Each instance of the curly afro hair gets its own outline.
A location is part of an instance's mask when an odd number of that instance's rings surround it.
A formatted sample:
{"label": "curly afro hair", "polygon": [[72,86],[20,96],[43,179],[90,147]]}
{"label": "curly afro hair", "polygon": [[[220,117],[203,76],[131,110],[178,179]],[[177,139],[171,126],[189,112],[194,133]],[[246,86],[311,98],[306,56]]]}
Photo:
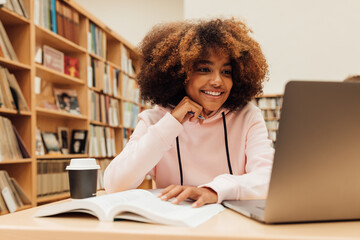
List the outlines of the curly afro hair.
{"label": "curly afro hair", "polygon": [[138,74],[138,82],[141,93],[141,97],[145,100],[164,107],[175,106],[186,96],[185,85],[190,75],[197,60],[208,54],[211,49],[227,53],[231,60],[233,85],[230,94],[223,107],[233,110],[241,108],[255,96],[262,93],[263,83],[267,78],[268,70],[268,66],[259,44],[248,35],[252,31],[241,21],[232,18],[230,19],[222,19],[190,21],[191,20],[157,25],[145,36],[138,49],[140,54],[141,62],[140,70]]}

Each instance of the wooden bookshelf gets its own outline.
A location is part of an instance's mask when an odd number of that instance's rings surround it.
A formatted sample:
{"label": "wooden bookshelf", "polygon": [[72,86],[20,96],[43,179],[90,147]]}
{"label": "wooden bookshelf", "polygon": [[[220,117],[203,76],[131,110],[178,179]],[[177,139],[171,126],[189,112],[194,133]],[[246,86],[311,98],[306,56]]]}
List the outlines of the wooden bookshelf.
{"label": "wooden bookshelf", "polygon": [[[0,116],[8,118],[12,122],[30,153],[31,158],[9,160],[3,159],[0,163],[0,170],[6,170],[10,176],[14,177],[31,200],[32,204],[23,208],[32,207],[42,203],[55,201],[69,197],[69,193],[37,197],[37,161],[46,161],[90,157],[89,153],[81,154],[62,154],[58,155],[48,154],[41,156],[36,156],[36,130],[57,133],[58,126],[68,128],[70,132],[75,129],[90,130],[90,125],[112,128],[114,132],[115,150],[116,156],[123,149],[124,134],[126,130],[123,126],[123,102],[130,102],[138,107],[140,111],[149,107],[136,100],[125,100],[122,94],[122,86],[123,74],[134,80],[138,62],[138,56],[134,46],[109,28],[103,23],[79,5],[73,0],[60,0],[60,2],[79,15],[78,28],[78,39],[74,40],[56,33],[40,24],[36,17],[34,0],[22,0],[29,15],[29,19],[19,15],[4,7],[0,8],[0,17],[18,58],[18,62],[0,56],[0,66],[5,67],[15,75],[30,110],[18,113],[16,110],[0,107]],[[36,50],[45,45],[49,46],[71,57],[78,59],[79,69],[79,77],[73,77],[46,67],[42,64],[35,61]],[[91,90],[116,100],[119,104],[119,114],[118,125],[111,127],[109,123],[98,121],[92,121],[89,114],[89,95]],[[116,93],[105,93],[103,87],[104,79],[100,79],[96,87],[89,86],[89,67],[91,58],[95,59],[103,64],[118,70],[120,75]],[[43,102],[54,104],[53,88],[76,89],[81,114],[77,115],[59,111],[45,106]],[[104,55],[99,55],[89,50],[89,33],[90,23],[94,24],[98,29],[104,32]],[[40,93],[36,92],[39,88],[35,88],[35,84],[40,77]],[[100,160],[114,158],[113,154],[109,157],[102,156],[96,157]],[[131,132],[134,130],[134,125],[127,131]]]}
{"label": "wooden bookshelf", "polygon": [[64,193],[51,195],[46,196],[38,197],[37,202],[37,204],[43,204],[51,202],[58,201],[68,198],[70,198],[70,193],[68,192]]}
{"label": "wooden bookshelf", "polygon": [[274,148],[276,145],[276,139],[278,128],[279,123],[282,104],[283,95],[281,94],[263,94],[265,95],[257,96],[253,101],[261,110],[268,130],[269,138],[272,140]]}

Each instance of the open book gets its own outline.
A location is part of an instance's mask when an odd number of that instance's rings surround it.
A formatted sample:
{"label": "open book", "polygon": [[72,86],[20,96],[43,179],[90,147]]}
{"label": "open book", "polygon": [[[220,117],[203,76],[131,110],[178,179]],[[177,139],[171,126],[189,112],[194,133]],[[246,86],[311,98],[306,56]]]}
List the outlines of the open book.
{"label": "open book", "polygon": [[223,205],[217,204],[211,204],[196,208],[191,207],[191,202],[187,201],[181,202],[178,206],[168,201],[163,201],[150,191],[137,189],[114,193],[91,198],[76,200],[54,204],[42,207],[34,216],[37,217],[51,216],[63,213],[78,212],[88,213],[96,217],[101,221],[111,221],[123,219],[143,222],[163,224],[169,225],[195,227],[206,221],[224,209]]}

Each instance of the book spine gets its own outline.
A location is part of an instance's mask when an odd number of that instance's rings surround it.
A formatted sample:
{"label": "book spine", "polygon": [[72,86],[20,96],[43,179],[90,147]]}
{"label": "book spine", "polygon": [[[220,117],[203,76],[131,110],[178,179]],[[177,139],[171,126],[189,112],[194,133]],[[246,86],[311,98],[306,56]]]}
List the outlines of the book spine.
{"label": "book spine", "polygon": [[54,31],[52,32],[57,33],[57,24],[56,11],[56,7],[55,0],[51,0],[50,4],[50,8],[51,24],[51,31]]}

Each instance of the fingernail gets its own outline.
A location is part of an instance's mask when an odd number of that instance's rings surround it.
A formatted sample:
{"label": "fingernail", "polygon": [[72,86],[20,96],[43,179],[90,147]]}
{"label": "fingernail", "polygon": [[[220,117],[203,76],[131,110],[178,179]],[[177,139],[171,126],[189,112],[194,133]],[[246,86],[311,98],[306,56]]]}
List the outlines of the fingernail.
{"label": "fingernail", "polygon": [[166,200],[167,196],[165,195],[163,196],[161,196],[162,201],[163,200]]}
{"label": "fingernail", "polygon": [[197,203],[193,203],[192,206],[192,207],[196,208],[194,207],[197,207]]}
{"label": "fingernail", "polygon": [[176,204],[178,203],[178,201],[176,197],[174,200],[173,199],[171,203]]}

